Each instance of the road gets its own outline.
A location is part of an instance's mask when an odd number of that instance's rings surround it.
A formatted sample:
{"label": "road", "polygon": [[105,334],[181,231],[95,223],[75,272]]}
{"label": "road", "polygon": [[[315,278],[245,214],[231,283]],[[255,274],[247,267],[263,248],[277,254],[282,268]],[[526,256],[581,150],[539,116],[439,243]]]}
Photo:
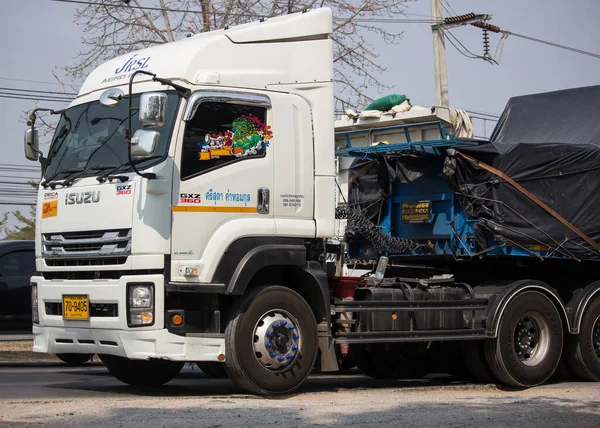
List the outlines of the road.
{"label": "road", "polygon": [[161,388],[147,390],[129,387],[113,379],[101,364],[90,364],[76,369],[56,363],[37,363],[28,365],[0,364],[0,427],[120,427],[139,426],[162,427],[233,427],[276,426],[295,427],[312,425],[350,427],[430,427],[434,426],[485,427],[600,427],[600,383],[554,383],[526,390],[501,390],[493,385],[473,385],[447,377],[417,381],[378,381],[359,375],[312,375],[297,395],[271,399],[246,394],[227,379],[212,379],[188,365],[177,378]]}

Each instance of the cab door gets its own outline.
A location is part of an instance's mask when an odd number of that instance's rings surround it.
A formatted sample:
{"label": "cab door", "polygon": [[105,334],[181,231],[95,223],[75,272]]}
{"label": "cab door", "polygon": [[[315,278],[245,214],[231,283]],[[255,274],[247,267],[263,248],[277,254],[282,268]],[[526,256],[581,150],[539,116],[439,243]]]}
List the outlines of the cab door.
{"label": "cab door", "polygon": [[[210,281],[216,265],[229,245],[238,239],[245,237],[274,236],[276,230],[271,206],[273,186],[273,155],[270,144],[277,138],[271,127],[272,111],[270,98],[262,94],[234,92],[203,92],[194,93],[190,98],[183,117],[185,123],[176,153],[178,167],[175,172],[172,206],[173,223],[172,244],[172,279],[176,281],[197,282]],[[198,273],[192,277],[184,275],[183,266],[198,267]]]}

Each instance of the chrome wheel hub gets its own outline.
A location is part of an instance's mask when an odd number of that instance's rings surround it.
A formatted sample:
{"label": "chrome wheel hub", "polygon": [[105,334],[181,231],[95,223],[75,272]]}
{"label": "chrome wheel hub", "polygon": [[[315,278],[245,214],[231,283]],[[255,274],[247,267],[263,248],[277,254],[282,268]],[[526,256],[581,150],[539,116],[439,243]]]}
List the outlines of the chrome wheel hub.
{"label": "chrome wheel hub", "polygon": [[262,316],[255,326],[254,331],[253,344],[255,355],[259,362],[266,368],[272,371],[281,371],[291,366],[297,359],[301,345],[301,337],[297,322],[295,318],[285,311],[277,309],[266,313]]}
{"label": "chrome wheel hub", "polygon": [[514,334],[514,348],[518,358],[523,364],[530,366],[534,366],[544,359],[548,352],[549,348],[549,337],[550,335],[549,328],[544,318],[538,312],[527,312],[521,317],[517,323]]}

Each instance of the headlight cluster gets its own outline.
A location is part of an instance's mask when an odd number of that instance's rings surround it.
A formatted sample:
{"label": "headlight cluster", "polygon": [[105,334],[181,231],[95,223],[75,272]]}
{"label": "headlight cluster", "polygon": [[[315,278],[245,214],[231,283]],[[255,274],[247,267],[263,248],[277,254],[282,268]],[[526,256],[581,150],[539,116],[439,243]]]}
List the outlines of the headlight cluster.
{"label": "headlight cluster", "polygon": [[38,325],[39,321],[39,317],[38,298],[38,293],[37,284],[31,284],[31,295],[32,317],[32,322]]}
{"label": "headlight cluster", "polygon": [[137,326],[146,326],[154,324],[154,284],[128,284],[128,325],[132,327]]}

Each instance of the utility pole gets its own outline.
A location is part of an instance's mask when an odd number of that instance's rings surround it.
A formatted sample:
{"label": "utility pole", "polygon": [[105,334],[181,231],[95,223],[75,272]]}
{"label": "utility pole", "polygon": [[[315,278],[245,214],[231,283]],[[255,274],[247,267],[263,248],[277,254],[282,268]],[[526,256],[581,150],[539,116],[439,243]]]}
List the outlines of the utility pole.
{"label": "utility pole", "polygon": [[[448,87],[446,63],[445,41],[443,29],[439,24],[432,25],[433,40],[434,62],[435,83],[436,91],[436,106],[449,107]],[[442,21],[442,0],[431,0],[431,16],[433,21],[438,22]]]}

